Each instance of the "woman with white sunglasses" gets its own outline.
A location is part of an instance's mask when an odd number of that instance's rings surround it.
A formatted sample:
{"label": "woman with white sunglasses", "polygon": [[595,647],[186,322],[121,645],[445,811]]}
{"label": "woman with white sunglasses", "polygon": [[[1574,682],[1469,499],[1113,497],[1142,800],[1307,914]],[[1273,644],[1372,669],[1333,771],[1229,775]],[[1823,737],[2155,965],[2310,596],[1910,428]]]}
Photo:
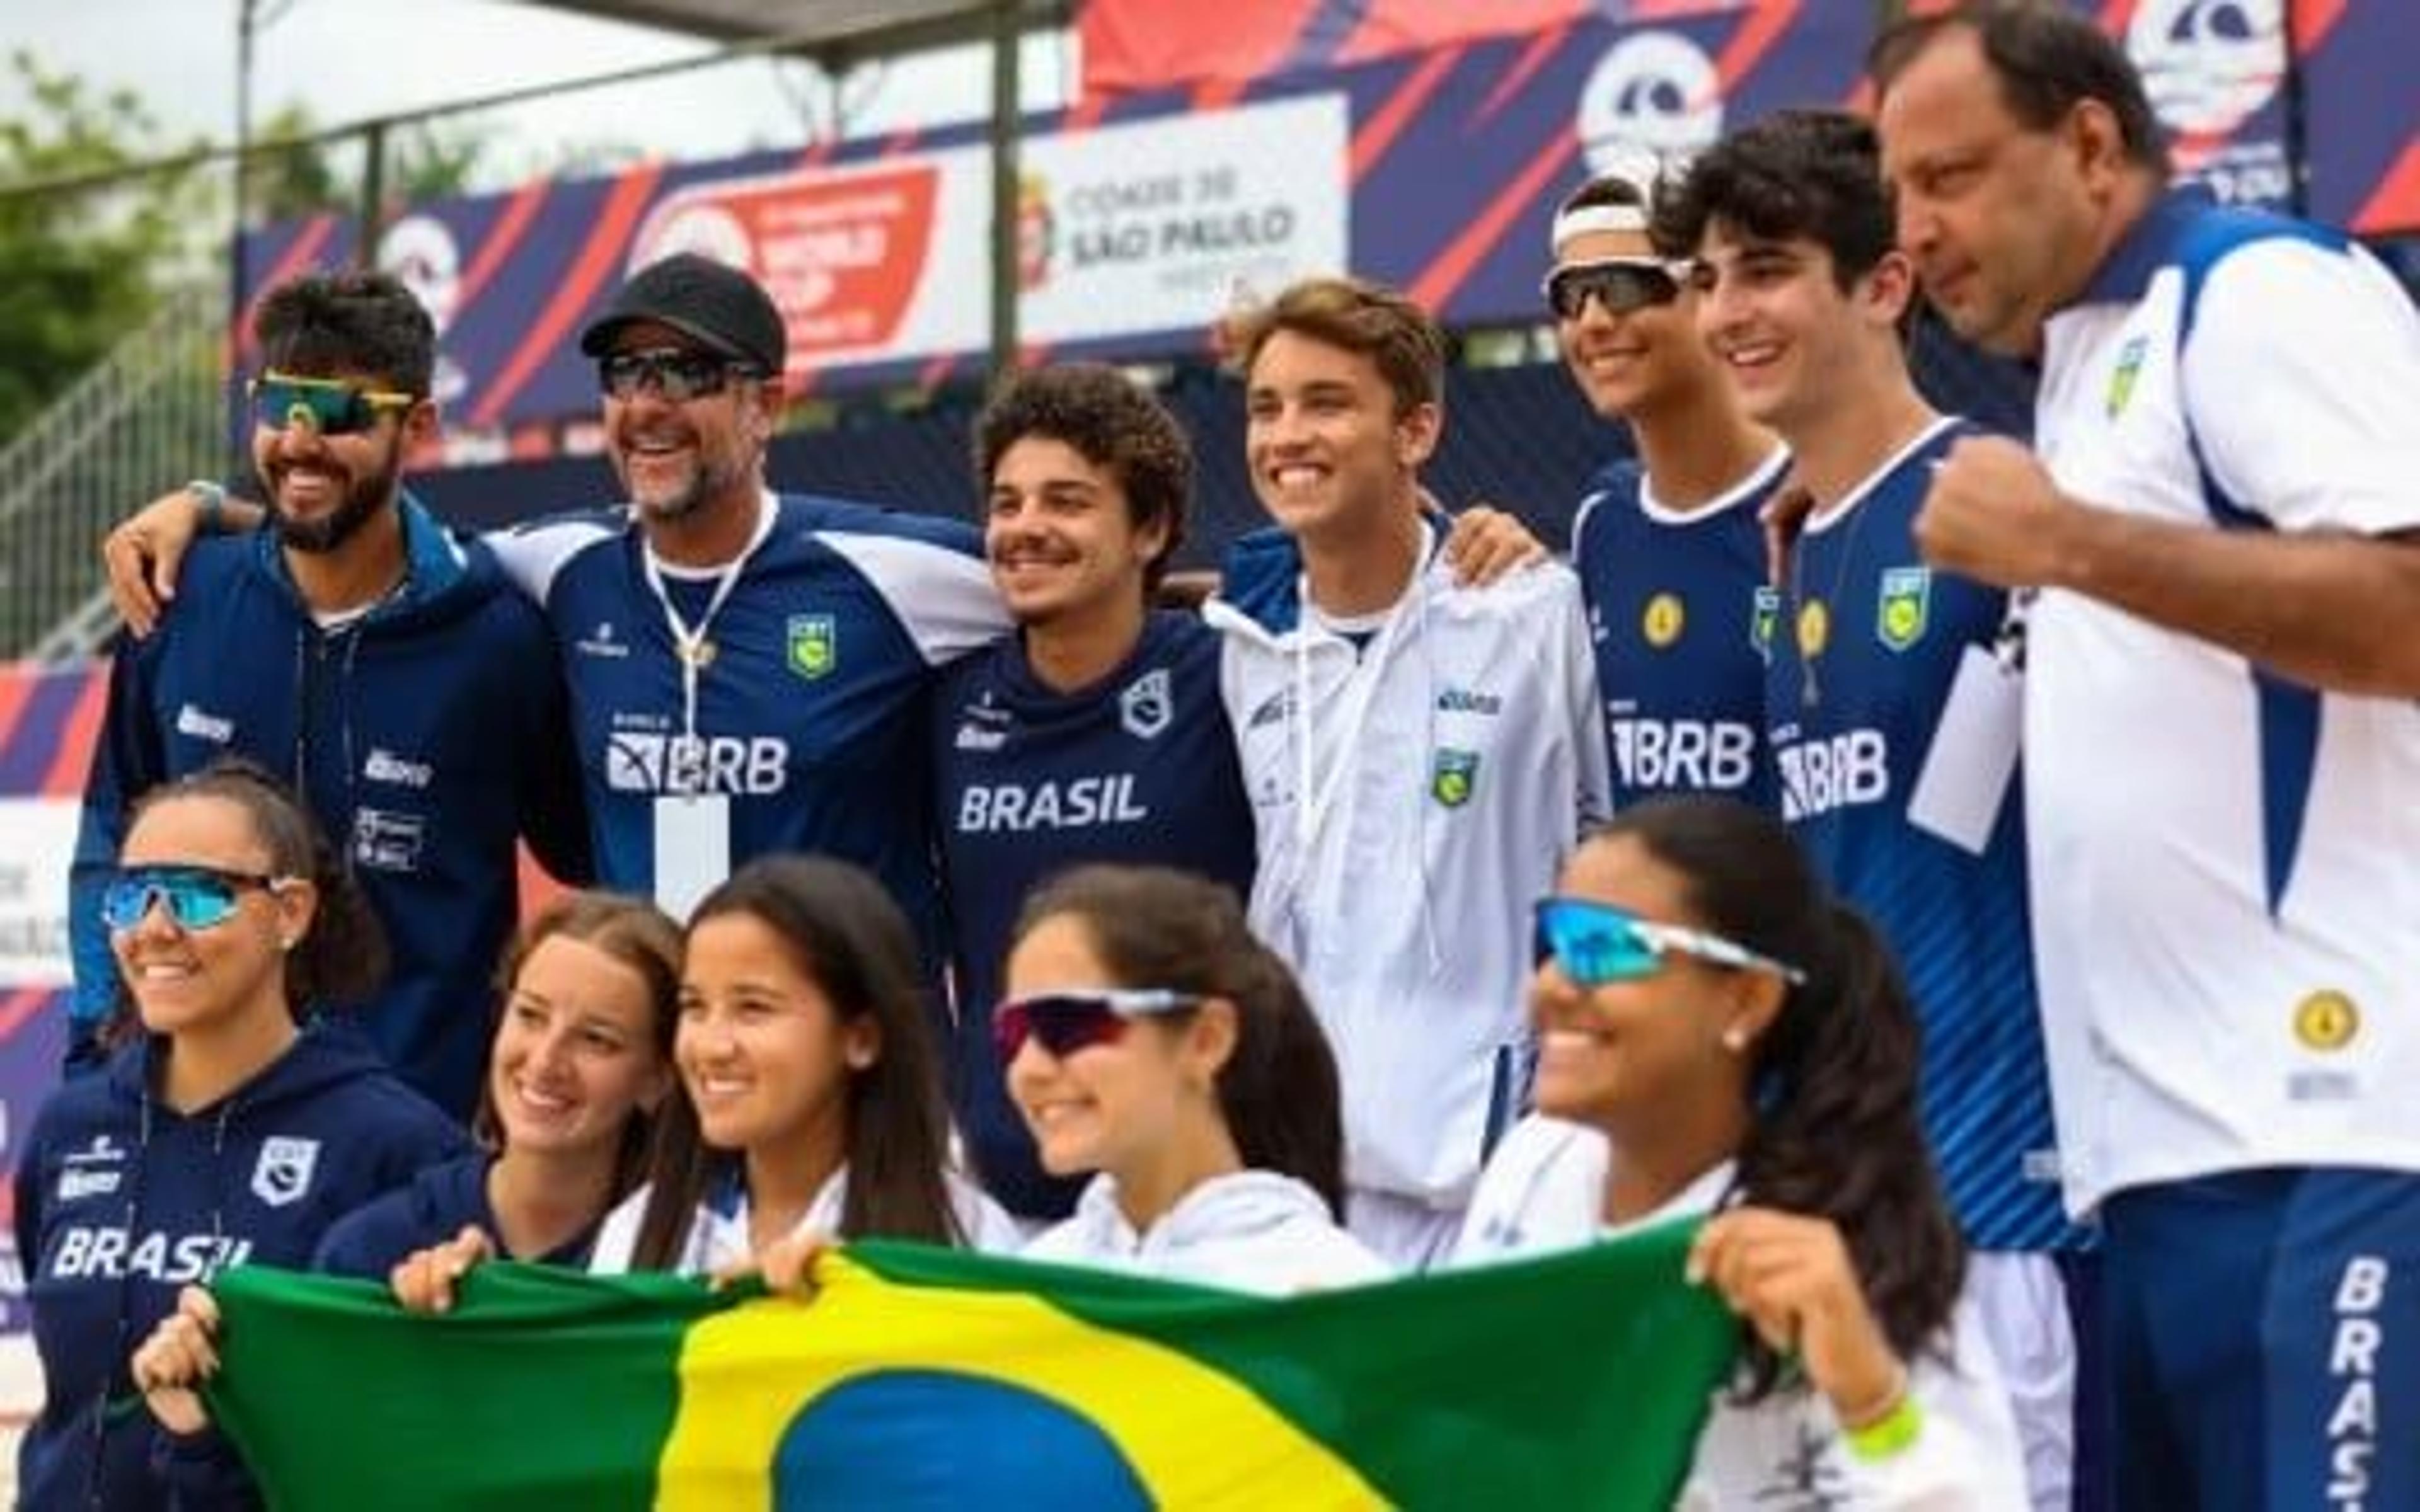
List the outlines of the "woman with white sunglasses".
{"label": "woman with white sunglasses", "polygon": [[[308,1017],[321,1003],[363,1000],[383,972],[384,948],[366,902],[296,802],[256,767],[224,762],[158,790],[137,805],[100,910],[135,1016],[105,1067],[64,1084],[39,1113],[17,1167],[14,1220],[48,1399],[20,1444],[18,1489],[24,1507],[125,1508],[255,1506],[257,1492],[213,1433],[171,1434],[141,1409],[150,1379],[136,1352],[191,1287],[239,1262],[302,1268],[334,1220],[469,1147],[460,1128],[389,1072],[354,1030]],[[161,1391],[152,1407],[191,1426],[189,1392]]]}
{"label": "woman with white sunglasses", "polygon": [[1917,1118],[1917,1026],[1890,956],[1861,917],[1828,897],[1786,830],[1769,816],[1728,798],[1684,797],[1640,804],[1586,840],[1564,867],[1558,894],[1539,901],[1531,1013],[1540,1046],[1535,1114],[1510,1132],[1483,1172],[1455,1258],[1464,1265],[1571,1247],[1671,1221],[1705,1218],[1688,1258],[1690,1279],[1712,1287],[1743,1321],[1738,1370],[1713,1401],[1681,1505],[1697,1509],[1805,1504],[1900,1509],[2024,1507],[2025,1483],[2014,1419],[1994,1359],[1962,1292],[1965,1248],[1941,1196]]}
{"label": "woman with white sunglasses", "polygon": [[1114,1269],[1246,1291],[1285,1293],[1384,1278],[1388,1268],[1336,1222],[1342,1191],[1342,1136],[1335,1061],[1291,971],[1252,936],[1230,890],[1171,869],[1096,866],[1074,870],[1036,892],[1025,908],[1005,969],[1009,998],[995,1011],[994,1031],[1012,1098],[1032,1133],[1042,1165],[1054,1176],[1094,1174],[1071,1216],[1033,1240],[1026,1257]]}

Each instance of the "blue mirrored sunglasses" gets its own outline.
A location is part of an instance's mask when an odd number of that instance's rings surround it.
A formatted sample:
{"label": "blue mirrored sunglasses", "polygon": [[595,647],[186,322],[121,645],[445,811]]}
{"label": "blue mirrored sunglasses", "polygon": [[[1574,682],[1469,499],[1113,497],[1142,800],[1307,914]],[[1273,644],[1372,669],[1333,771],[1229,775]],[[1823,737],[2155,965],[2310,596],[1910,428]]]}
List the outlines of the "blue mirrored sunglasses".
{"label": "blue mirrored sunglasses", "polygon": [[277,879],[268,875],[240,872],[202,866],[181,865],[123,868],[103,891],[101,905],[101,919],[111,931],[129,931],[138,926],[157,903],[178,927],[188,931],[206,930],[225,922],[236,910],[240,894],[249,888],[273,888]]}
{"label": "blue mirrored sunglasses", "polygon": [[304,378],[270,372],[249,381],[254,418],[263,428],[281,432],[297,424],[307,424],[320,436],[350,435],[373,429],[386,412],[407,410],[419,401],[412,395],[392,391],[379,390],[335,379]]}
{"label": "blue mirrored sunglasses", "polygon": [[1751,950],[1719,936],[1684,927],[1644,920],[1610,905],[1571,897],[1551,896],[1538,900],[1533,908],[1535,958],[1540,964],[1551,957],[1573,985],[1588,988],[1647,978],[1661,970],[1668,953],[1683,953],[1728,968],[1770,971],[1795,984],[1806,980],[1802,969]]}
{"label": "blue mirrored sunglasses", "polygon": [[1001,1002],[995,1011],[992,1025],[995,1047],[1003,1065],[1014,1059],[1030,1036],[1057,1059],[1092,1046],[1114,1042],[1124,1035],[1127,1022],[1136,1016],[1180,1011],[1199,1006],[1198,996],[1159,989],[1077,989],[1052,991]]}

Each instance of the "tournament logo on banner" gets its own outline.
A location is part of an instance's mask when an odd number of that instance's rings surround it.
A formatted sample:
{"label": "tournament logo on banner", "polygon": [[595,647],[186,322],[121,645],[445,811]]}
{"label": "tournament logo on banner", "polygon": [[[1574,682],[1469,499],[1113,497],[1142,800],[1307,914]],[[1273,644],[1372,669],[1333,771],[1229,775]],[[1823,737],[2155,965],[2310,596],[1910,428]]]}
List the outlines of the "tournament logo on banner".
{"label": "tournament logo on banner", "polygon": [[885,346],[893,339],[925,273],[940,177],[931,162],[859,172],[809,172],[748,179],[711,181],[675,193],[655,208],[635,238],[630,264],[634,270],[677,252],[695,252],[749,270],[767,286],[786,324],[791,370],[814,367],[826,353]]}
{"label": "tournament logo on banner", "polygon": [[452,405],[463,395],[469,382],[462,367],[448,353],[443,339],[460,304],[462,290],[461,254],[455,235],[443,221],[432,215],[415,213],[398,218],[379,239],[376,265],[400,280],[429,314],[440,339],[431,394],[441,405]]}
{"label": "tournament logo on banner", "polygon": [[2180,170],[2207,182],[2221,201],[2284,205],[2291,196],[2291,179],[2279,101],[2288,59],[2284,0],[2144,0],[2128,23],[2125,40],[2160,120],[2174,135],[2172,148]]}
{"label": "tournament logo on banner", "polygon": [[1714,144],[1722,134],[1724,116],[1723,92],[1715,62],[1697,42],[1678,31],[1652,30],[1623,35],[1607,52],[1590,75],[1579,98],[1575,126],[1591,174],[1652,178]]}

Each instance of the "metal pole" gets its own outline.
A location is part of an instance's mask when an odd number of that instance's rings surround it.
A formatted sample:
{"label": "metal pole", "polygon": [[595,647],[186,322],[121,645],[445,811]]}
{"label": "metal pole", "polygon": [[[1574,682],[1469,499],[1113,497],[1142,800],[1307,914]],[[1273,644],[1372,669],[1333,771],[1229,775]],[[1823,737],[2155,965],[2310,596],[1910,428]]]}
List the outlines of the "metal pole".
{"label": "metal pole", "polygon": [[992,213],[990,245],[990,316],[991,367],[994,384],[1004,383],[1016,369],[1019,338],[1017,301],[1020,287],[1019,165],[1018,156],[1021,84],[1021,34],[1018,0],[994,0],[991,12],[993,23],[993,111],[990,128],[992,179]]}
{"label": "metal pole", "polygon": [[254,51],[258,0],[239,0],[235,142],[233,156],[230,255],[228,373],[225,376],[226,421],[222,436],[222,462],[232,458],[238,437],[243,433],[240,385],[232,381],[235,369],[240,366],[240,349],[249,303],[246,240],[248,210],[248,157],[251,139]]}
{"label": "metal pole", "polygon": [[2294,39],[2300,33],[2297,12],[2302,7],[2289,0],[2284,10],[2281,43],[2285,96],[2284,149],[2287,162],[2288,211],[2298,217],[2309,214],[2309,100],[2307,73]]}
{"label": "metal pole", "polygon": [[382,120],[373,120],[364,131],[364,164],[357,242],[354,257],[355,268],[366,270],[376,267],[378,241],[383,226],[384,208],[387,124]]}

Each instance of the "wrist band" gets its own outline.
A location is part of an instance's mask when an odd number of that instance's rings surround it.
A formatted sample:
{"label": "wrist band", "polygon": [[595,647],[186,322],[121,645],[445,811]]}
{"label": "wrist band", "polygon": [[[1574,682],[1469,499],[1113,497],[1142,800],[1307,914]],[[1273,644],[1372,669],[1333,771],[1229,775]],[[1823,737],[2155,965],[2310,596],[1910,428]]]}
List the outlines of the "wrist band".
{"label": "wrist band", "polygon": [[1923,1416],[1914,1395],[1903,1380],[1890,1408],[1879,1417],[1858,1427],[1843,1429],[1843,1440],[1850,1454],[1864,1462],[1878,1462],[1895,1458],[1911,1448],[1920,1437]]}
{"label": "wrist band", "polygon": [[206,479],[196,479],[185,484],[185,491],[194,503],[201,533],[207,535],[216,533],[223,524],[225,490],[219,483]]}

